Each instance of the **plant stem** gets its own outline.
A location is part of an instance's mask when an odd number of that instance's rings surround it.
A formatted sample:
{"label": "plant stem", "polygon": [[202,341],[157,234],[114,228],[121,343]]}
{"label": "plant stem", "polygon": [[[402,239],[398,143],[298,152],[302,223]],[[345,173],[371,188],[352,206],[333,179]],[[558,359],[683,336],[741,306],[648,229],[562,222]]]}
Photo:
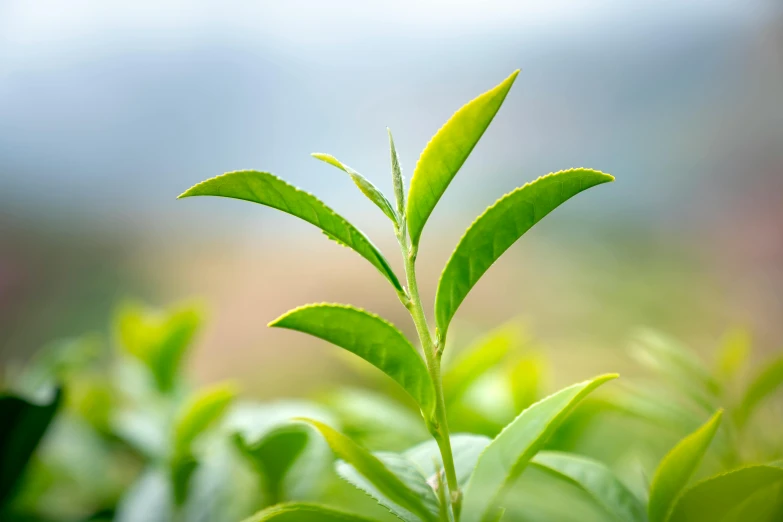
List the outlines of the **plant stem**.
{"label": "plant stem", "polygon": [[406,277],[408,284],[409,299],[407,306],[417,330],[425,357],[430,377],[434,388],[436,404],[434,418],[426,419],[428,428],[438,444],[442,458],[455,520],[459,521],[459,516],[461,504],[461,495],[457,481],[450,439],[446,409],[441,379],[440,358],[437,353],[438,348],[433,341],[422,305],[416,277],[415,264],[417,253],[417,246],[409,246],[407,236],[404,229],[398,235],[404,259]]}

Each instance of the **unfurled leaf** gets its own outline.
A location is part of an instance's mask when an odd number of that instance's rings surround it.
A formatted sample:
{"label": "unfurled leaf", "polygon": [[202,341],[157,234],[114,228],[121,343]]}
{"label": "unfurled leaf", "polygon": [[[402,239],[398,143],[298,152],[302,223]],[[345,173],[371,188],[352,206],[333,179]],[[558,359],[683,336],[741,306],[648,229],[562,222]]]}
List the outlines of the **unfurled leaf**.
{"label": "unfurled leaf", "polygon": [[372,520],[361,516],[337,510],[329,507],[308,503],[290,503],[271,507],[263,510],[244,520],[243,522],[373,522]]}
{"label": "unfurled leaf", "polygon": [[[433,517],[437,518],[439,511],[439,500],[435,492],[422,473],[414,464],[401,455],[387,452],[379,452],[372,454],[377,458],[415,494],[419,497]],[[359,473],[356,467],[342,460],[337,466],[337,473],[342,478],[371,497],[377,502],[386,508],[393,514],[406,522],[419,522],[421,518],[398,504],[384,494],[369,480]]]}
{"label": "unfurled leaf", "polygon": [[435,308],[436,320],[440,338],[444,340],[450,322],[462,302],[472,288],[495,261],[530,228],[561,204],[573,196],[593,186],[615,180],[612,176],[598,171],[587,169],[572,169],[547,175],[512,191],[498,200],[473,222],[461,239],[442,272],[436,293]]}
{"label": "unfurled leaf", "polygon": [[723,382],[727,382],[733,380],[737,375],[746,365],[750,356],[752,340],[750,333],[746,328],[735,328],[728,331],[725,335],[720,346],[717,359],[717,372]]}
{"label": "unfurled leaf", "polygon": [[779,481],[767,487],[761,488],[735,507],[730,510],[726,515],[719,519],[719,522],[778,522],[783,520],[783,484]]}
{"label": "unfurled leaf", "polygon": [[783,482],[783,469],[773,465],[758,465],[739,469],[705,479],[688,489],[679,497],[669,518],[669,522],[686,522],[719,521],[733,509],[739,506],[757,492],[763,489]]}
{"label": "unfurled leaf", "polygon": [[286,328],[303,332],[323,339],[354,353],[380,369],[403,387],[417,402],[429,419],[434,411],[434,390],[423,359],[402,333],[395,326],[376,315],[346,305],[332,304],[314,304],[304,306],[290,311],[270,323],[269,326]]}
{"label": "unfurled leaf", "polygon": [[377,206],[391,219],[393,223],[398,224],[397,216],[391,204],[379,189],[366,178],[348,166],[344,164],[331,155],[322,153],[312,153],[312,156],[333,166],[347,173],[361,192]]}
{"label": "unfurled leaf", "polygon": [[[475,467],[479,457],[491,440],[487,437],[481,435],[463,434],[455,434],[450,438],[455,469],[459,487],[463,488],[467,483]],[[404,452],[404,456],[418,467],[430,483],[434,483],[433,476],[437,469],[443,470],[442,456],[435,440],[430,440],[414,447]]]}
{"label": "unfurled leaf", "polygon": [[604,375],[597,378],[570,386],[536,403],[523,412],[502,431],[486,448],[479,458],[477,464],[465,490],[461,522],[482,522],[491,512],[500,493],[507,484],[521,473],[533,457],[538,452],[564,419],[582,399],[602,384],[617,377],[617,375]]}
{"label": "unfurled leaf", "polygon": [[191,344],[194,336],[203,321],[203,313],[200,306],[193,304],[185,304],[168,311],[147,310],[139,306],[128,304],[121,308],[116,318],[119,341],[123,349],[144,363],[152,374],[159,391],[170,392],[175,383],[188,348]]}
{"label": "unfurled leaf", "polygon": [[683,439],[663,458],[656,471],[651,484],[648,511],[650,522],[666,522],[676,502],[700,463],[720,424],[723,411],[718,411],[710,420],[693,433]]}
{"label": "unfurled leaf", "polygon": [[714,411],[716,404],[716,396],[720,391],[720,385],[707,368],[697,356],[685,346],[674,339],[654,330],[645,329],[636,332],[631,341],[631,354],[640,362],[671,382],[675,386],[682,391],[706,411]]}
{"label": "unfurled leaf", "polygon": [[507,324],[491,332],[487,336],[483,337],[459,355],[458,359],[447,367],[443,374],[443,384],[445,400],[448,404],[459,398],[471,385],[488,371],[498,365],[505,357],[513,346],[520,343],[521,337],[518,325],[513,324]]}
{"label": "unfurled leaf", "polygon": [[235,171],[202,182],[192,187],[179,196],[181,198],[195,196],[215,196],[226,197],[254,202],[277,209],[307,221],[354,250],[376,267],[392,284],[399,291],[403,290],[400,283],[387,261],[381,253],[364,234],[314,196],[291,185],[270,173],[255,171]]}
{"label": "unfurled leaf", "polygon": [[645,508],[641,501],[635,497],[607,466],[600,462],[585,457],[559,452],[544,451],[538,453],[531,461],[532,465],[551,473],[575,485],[584,491],[604,509],[617,522],[647,522],[647,517]]}
{"label": "unfurled leaf", "polygon": [[397,213],[400,221],[404,223],[405,217],[405,203],[404,180],[398,156],[391,131],[388,127],[387,129],[389,140],[391,162],[393,183],[395,196]]}
{"label": "unfurled leaf", "polygon": [[735,418],[739,426],[744,426],[758,406],[767,398],[780,388],[783,387],[783,357],[780,357],[768,363],[756,377],[751,381],[735,414]]}
{"label": "unfurled leaf", "polygon": [[0,512],[14,491],[29,461],[59,408],[63,396],[60,390],[50,389],[48,397],[40,401],[31,402],[24,398],[13,395],[0,394]]}
{"label": "unfurled leaf", "polygon": [[439,200],[489,125],[499,109],[518,74],[518,69],[496,87],[472,100],[461,108],[441,127],[422,152],[415,167],[409,189],[406,214],[411,241],[414,246],[418,244],[424,225]]}
{"label": "unfurled leaf", "polygon": [[[425,500],[412,490],[379,459],[340,433],[320,422],[308,419],[301,419],[315,427],[323,436],[336,455],[349,464],[363,477],[372,484],[382,496],[395,506],[426,521],[436,521],[435,517],[427,506]],[[418,522],[414,519],[410,520],[402,519],[408,522]],[[399,516],[404,511],[394,512]]]}

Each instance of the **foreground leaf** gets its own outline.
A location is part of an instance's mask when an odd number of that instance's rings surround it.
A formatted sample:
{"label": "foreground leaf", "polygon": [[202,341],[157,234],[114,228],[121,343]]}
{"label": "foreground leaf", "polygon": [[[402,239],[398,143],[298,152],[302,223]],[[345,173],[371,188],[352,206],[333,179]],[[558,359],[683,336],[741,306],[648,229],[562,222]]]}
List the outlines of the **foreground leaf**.
{"label": "foreground leaf", "polygon": [[289,184],[270,173],[255,171],[237,171],[224,174],[199,183],[181,194],[179,198],[195,196],[215,196],[226,197],[258,203],[283,211],[313,224],[341,243],[351,248],[375,266],[392,284],[398,291],[402,291],[401,285],[385,258],[366,236],[316,197]]}
{"label": "foreground leaf", "polygon": [[367,179],[350,167],[344,164],[331,155],[322,153],[312,153],[312,156],[333,166],[347,173],[361,192],[377,206],[396,224],[398,223],[397,216],[391,204],[379,189]]}
{"label": "foreground leaf", "polygon": [[243,522],[372,522],[372,520],[361,516],[333,509],[329,507],[308,503],[290,503],[271,507],[263,510],[244,520]]}
{"label": "foreground leaf", "polygon": [[346,305],[334,304],[312,304],[292,310],[272,322],[268,326],[286,328],[310,334],[330,342],[355,354],[377,367],[402,386],[417,402],[429,419],[434,411],[434,391],[423,359],[405,337],[395,326],[376,315]]}
{"label": "foreground leaf", "polygon": [[496,500],[504,487],[521,473],[533,457],[538,452],[564,419],[582,399],[602,384],[617,377],[613,374],[603,376],[568,387],[540,401],[524,411],[501,432],[486,448],[479,458],[475,469],[465,490],[461,522],[480,522],[496,508]]}
{"label": "foreground leaf", "polygon": [[751,381],[735,414],[736,420],[739,426],[744,426],[758,406],[768,397],[783,386],[783,356],[767,364],[763,370]]}
{"label": "foreground leaf", "polygon": [[679,496],[698,467],[720,424],[722,413],[721,409],[706,423],[697,430],[680,441],[664,458],[659,465],[653,478],[650,490],[648,510],[650,522],[666,522]]}
{"label": "foreground leaf", "polygon": [[498,200],[473,222],[461,239],[442,272],[437,289],[435,304],[435,315],[440,338],[444,340],[450,322],[462,302],[472,288],[495,261],[528,230],[561,204],[573,196],[593,186],[615,180],[612,176],[598,171],[587,169],[572,169],[547,175],[512,191]]}
{"label": "foreground leaf", "polygon": [[518,69],[496,87],[472,100],[461,108],[441,127],[422,152],[415,167],[410,185],[406,210],[406,214],[411,241],[414,246],[418,245],[424,225],[441,197],[489,125],[499,109],[518,74]]}
{"label": "foreground leaf", "polygon": [[531,464],[539,468],[549,472],[575,485],[584,491],[618,522],[646,522],[647,518],[644,506],[615,475],[607,466],[600,462],[580,456],[557,452],[545,451],[539,453],[532,459]]}
{"label": "foreground leaf", "polygon": [[52,391],[48,399],[35,404],[23,398],[12,395],[0,395],[0,513],[4,504],[8,501],[41,439],[48,428],[61,402],[62,394],[60,390]]}
{"label": "foreground leaf", "polygon": [[732,509],[740,505],[754,494],[763,489],[783,482],[783,468],[771,465],[759,465],[739,469],[709,478],[696,484],[684,492],[677,502],[668,520],[672,522],[699,522],[703,520],[718,521]]}
{"label": "foreground leaf", "polygon": [[[389,500],[395,506],[399,506],[402,510],[394,513],[400,517],[409,512],[426,521],[436,521],[435,517],[430,511],[421,497],[413,491],[396,475],[386,467],[383,462],[345,436],[322,423],[309,419],[300,419],[315,427],[323,436],[336,455],[349,464],[362,476],[370,482],[384,498]],[[416,522],[413,520],[403,518],[407,522]]]}

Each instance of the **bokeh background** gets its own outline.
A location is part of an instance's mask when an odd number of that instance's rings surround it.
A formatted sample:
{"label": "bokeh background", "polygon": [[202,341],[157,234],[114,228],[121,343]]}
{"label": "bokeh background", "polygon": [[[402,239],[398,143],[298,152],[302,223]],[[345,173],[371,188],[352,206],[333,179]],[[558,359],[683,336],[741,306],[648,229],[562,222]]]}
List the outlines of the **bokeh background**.
{"label": "bokeh background", "polygon": [[554,362],[550,379],[559,384],[607,370],[635,371],[625,355],[629,332],[643,324],[671,333],[708,358],[727,329],[740,324],[752,332],[758,360],[777,352],[783,344],[783,6],[776,0],[537,2],[360,2],[72,2],[7,0],[0,3],[0,363],[24,362],[39,348],[59,338],[95,331],[108,335],[113,310],[128,298],[162,306],[195,296],[207,304],[209,321],[188,364],[194,382],[205,383],[231,377],[256,397],[307,396],[357,375],[321,341],[264,326],[291,307],[314,301],[349,302],[387,316],[412,333],[406,313],[382,278],[354,253],[337,247],[308,225],[263,207],[228,200],[174,199],[191,184],[226,171],[248,168],[271,171],[314,193],[365,230],[400,269],[393,236],[387,221],[355,190],[347,176],[309,157],[312,151],[333,153],[390,193],[391,185],[385,126],[392,128],[408,178],[421,148],[456,108],[519,68],[523,71],[497,118],[444,197],[425,230],[419,268],[426,303],[431,303],[439,271],[466,226],[501,194],[548,172],[583,165],[615,174],[618,182],[579,196],[536,227],[493,268],[469,296],[456,317],[454,343],[461,344],[514,316],[520,319]]}

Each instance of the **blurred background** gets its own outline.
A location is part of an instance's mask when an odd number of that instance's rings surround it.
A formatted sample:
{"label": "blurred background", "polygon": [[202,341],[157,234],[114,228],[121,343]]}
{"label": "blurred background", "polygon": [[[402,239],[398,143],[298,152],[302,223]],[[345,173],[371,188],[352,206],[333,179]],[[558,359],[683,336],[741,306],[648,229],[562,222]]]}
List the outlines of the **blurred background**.
{"label": "blurred background", "polygon": [[425,230],[419,266],[425,301],[431,304],[438,274],[465,227],[501,194],[548,172],[581,165],[615,174],[618,182],[578,197],[535,228],[492,269],[466,300],[455,320],[454,344],[468,344],[478,333],[518,317],[555,360],[551,378],[562,384],[603,370],[625,370],[628,333],[641,324],[662,329],[708,356],[728,328],[739,325],[751,331],[759,360],[778,351],[783,343],[783,11],[779,1],[417,2],[71,2],[6,0],[0,4],[0,363],[23,362],[49,341],[93,331],[107,334],[114,309],[128,299],[162,306],[196,296],[207,305],[208,322],[187,365],[198,384],[233,377],[256,397],[307,396],[352,375],[342,360],[317,339],[265,328],[266,323],[291,307],[314,301],[348,302],[388,316],[406,332],[414,331],[405,312],[381,276],[350,250],[338,248],[307,224],[269,209],[229,200],[174,199],[191,184],[226,171],[251,168],[273,172],[314,193],[366,231],[400,270],[392,230],[376,209],[356,192],[348,177],[308,156],[314,151],[331,153],[391,193],[386,127],[392,128],[408,179],[421,149],[456,108],[519,68],[523,71],[500,113],[444,197]]}

